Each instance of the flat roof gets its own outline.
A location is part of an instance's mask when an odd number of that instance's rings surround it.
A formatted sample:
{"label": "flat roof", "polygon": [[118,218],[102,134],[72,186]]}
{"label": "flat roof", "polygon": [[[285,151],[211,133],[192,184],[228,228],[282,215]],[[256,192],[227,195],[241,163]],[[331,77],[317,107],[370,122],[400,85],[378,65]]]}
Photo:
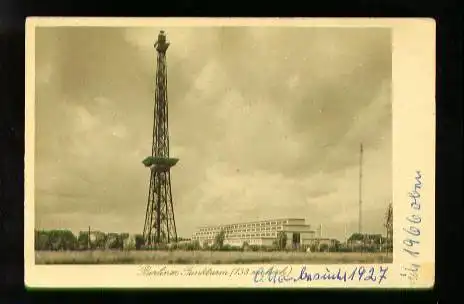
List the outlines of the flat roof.
{"label": "flat roof", "polygon": [[305,221],[305,219],[303,218],[282,218],[278,219],[271,219],[254,221],[244,222],[239,222],[227,224],[219,224],[213,225],[199,226],[196,228],[212,228],[224,226],[228,226],[244,224],[249,224],[267,222],[277,221],[296,220],[300,220]]}

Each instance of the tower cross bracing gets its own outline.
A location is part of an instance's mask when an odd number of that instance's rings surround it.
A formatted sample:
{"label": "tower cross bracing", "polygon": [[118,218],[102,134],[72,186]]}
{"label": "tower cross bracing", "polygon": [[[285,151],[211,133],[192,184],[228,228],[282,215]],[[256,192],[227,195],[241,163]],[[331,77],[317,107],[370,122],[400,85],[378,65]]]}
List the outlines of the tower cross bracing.
{"label": "tower cross bracing", "polygon": [[170,43],[166,41],[166,36],[163,30],[158,34],[158,39],[154,46],[157,52],[157,64],[155,86],[154,122],[152,136],[152,144],[151,155],[143,160],[143,164],[150,169],[150,177],[148,199],[143,233],[144,245],[150,248],[162,243],[177,242],[177,235],[172,198],[170,169],[178,162],[178,158],[171,158],[169,154],[168,102],[167,87],[167,76],[166,53]]}

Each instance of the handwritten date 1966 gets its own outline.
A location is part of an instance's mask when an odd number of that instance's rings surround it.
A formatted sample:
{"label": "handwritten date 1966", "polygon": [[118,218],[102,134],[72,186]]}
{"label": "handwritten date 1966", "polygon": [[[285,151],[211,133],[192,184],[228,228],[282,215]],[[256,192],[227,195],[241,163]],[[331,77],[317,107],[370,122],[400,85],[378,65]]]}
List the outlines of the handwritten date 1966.
{"label": "handwritten date 1966", "polygon": [[406,232],[407,236],[403,241],[403,243],[406,247],[402,250],[414,257],[418,257],[419,253],[416,248],[419,243],[420,229],[418,225],[420,224],[422,220],[419,212],[421,209],[420,196],[420,190],[422,187],[422,182],[421,180],[422,176],[420,171],[416,171],[415,183],[413,191],[409,193],[410,201],[410,206],[413,212],[410,216],[406,217],[408,223],[407,228],[403,228],[403,231]]}
{"label": "handwritten date 1966", "polygon": [[[413,258],[417,258],[420,254],[419,246],[420,244],[419,238],[421,234],[420,226],[422,219],[420,212],[422,207],[420,202],[421,196],[420,191],[423,187],[422,178],[422,174],[420,171],[416,171],[415,182],[413,191],[409,193],[410,202],[409,203],[412,211],[410,215],[406,217],[407,225],[403,230],[406,234],[406,236],[403,240],[403,251]],[[418,274],[417,274],[420,267],[420,264],[413,263],[407,267],[403,267],[402,270],[401,276],[406,277],[413,281],[417,280]]]}
{"label": "handwritten date 1966", "polygon": [[406,232],[407,237],[403,240],[403,244],[407,247],[403,247],[403,251],[416,258],[419,254],[419,251],[416,249],[419,244],[419,237],[421,233],[419,226],[422,220],[422,219],[419,213],[421,209],[421,205],[420,198],[421,197],[420,190],[422,187],[422,180],[421,182],[422,175],[420,171],[416,171],[415,183],[413,191],[409,193],[410,202],[410,206],[413,212],[412,214],[406,217],[407,224],[403,231]]}

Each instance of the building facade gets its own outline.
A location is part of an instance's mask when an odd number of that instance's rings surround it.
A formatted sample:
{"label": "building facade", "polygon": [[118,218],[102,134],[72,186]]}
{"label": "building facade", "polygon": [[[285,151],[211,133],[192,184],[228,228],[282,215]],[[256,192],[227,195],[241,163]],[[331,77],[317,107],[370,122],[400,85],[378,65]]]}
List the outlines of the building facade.
{"label": "building facade", "polygon": [[315,231],[311,229],[311,226],[306,224],[304,219],[287,218],[285,219],[276,219],[260,221],[239,223],[224,225],[200,227],[192,236],[192,241],[199,241],[201,246],[214,244],[215,237],[223,230],[225,234],[224,245],[237,246],[242,246],[245,242],[249,245],[266,246],[272,246],[277,239],[280,232],[284,232],[287,237],[287,247],[298,247],[302,245],[308,245],[315,236]]}

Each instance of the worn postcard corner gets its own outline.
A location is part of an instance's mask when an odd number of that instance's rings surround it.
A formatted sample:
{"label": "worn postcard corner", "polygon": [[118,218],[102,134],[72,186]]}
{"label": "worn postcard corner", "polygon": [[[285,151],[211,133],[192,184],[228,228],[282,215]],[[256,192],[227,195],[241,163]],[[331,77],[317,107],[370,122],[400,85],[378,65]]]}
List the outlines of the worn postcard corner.
{"label": "worn postcard corner", "polygon": [[210,288],[214,287],[331,288],[431,288],[435,281],[435,21],[427,19],[348,19],[144,18],[32,18],[27,20],[26,63],[25,282],[28,287],[58,287]]}

